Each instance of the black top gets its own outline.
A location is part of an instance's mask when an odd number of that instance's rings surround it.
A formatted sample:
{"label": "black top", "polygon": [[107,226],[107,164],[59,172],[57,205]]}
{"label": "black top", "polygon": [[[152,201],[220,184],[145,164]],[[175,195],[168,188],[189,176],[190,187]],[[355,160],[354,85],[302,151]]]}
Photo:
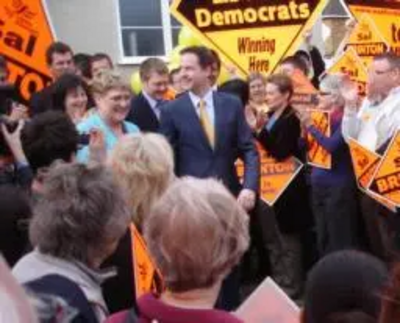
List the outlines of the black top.
{"label": "black top", "polygon": [[[274,209],[280,230],[285,233],[289,233],[298,232],[309,229],[313,222],[312,212],[309,203],[308,189],[305,178],[304,168],[289,185],[289,186],[275,204]],[[300,148],[300,144],[301,129],[300,122],[296,116],[292,107],[288,106],[277,120],[270,131],[265,128],[258,134],[257,138],[260,143],[272,157],[279,161],[283,161],[292,156],[296,157],[304,162],[304,153]]]}
{"label": "black top", "polygon": [[29,103],[30,113],[32,117],[38,114],[52,109],[53,103],[53,87],[54,86],[50,85],[42,90],[32,95],[31,99]]}

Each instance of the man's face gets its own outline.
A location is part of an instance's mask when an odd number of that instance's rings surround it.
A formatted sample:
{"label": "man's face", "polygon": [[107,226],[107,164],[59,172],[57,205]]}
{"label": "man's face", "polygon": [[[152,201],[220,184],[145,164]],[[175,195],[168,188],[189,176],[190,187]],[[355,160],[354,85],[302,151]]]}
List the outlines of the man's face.
{"label": "man's face", "polygon": [[69,73],[75,73],[75,67],[73,59],[73,55],[70,51],[65,53],[54,53],[52,56],[52,63],[50,67],[51,70],[53,75],[54,79],[57,79],[64,74]]}
{"label": "man's face", "polygon": [[367,94],[368,98],[375,100],[381,100],[385,98],[393,88],[397,86],[398,78],[399,71],[391,67],[390,63],[385,59],[380,60],[374,60],[372,63],[368,72],[367,90]]}
{"label": "man's face", "polygon": [[91,69],[92,77],[96,77],[101,71],[108,70],[112,70],[112,67],[108,59],[105,58],[100,60],[94,61],[91,64]]}
{"label": "man's face", "polygon": [[182,87],[186,90],[194,90],[205,87],[210,86],[210,80],[212,72],[211,66],[204,69],[200,66],[198,57],[194,54],[190,53],[186,53],[181,56],[181,67]]}
{"label": "man's face", "polygon": [[147,80],[143,80],[143,90],[151,97],[156,100],[161,100],[165,97],[164,96],[168,89],[169,83],[169,75],[167,74],[160,74],[156,72],[151,72],[149,75]]}

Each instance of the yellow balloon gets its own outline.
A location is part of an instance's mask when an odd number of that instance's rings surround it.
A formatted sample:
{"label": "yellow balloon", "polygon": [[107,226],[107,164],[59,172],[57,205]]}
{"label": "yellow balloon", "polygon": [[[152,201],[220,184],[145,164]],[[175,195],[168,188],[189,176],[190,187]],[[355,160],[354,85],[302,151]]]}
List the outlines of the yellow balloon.
{"label": "yellow balloon", "polygon": [[131,79],[131,87],[133,91],[136,95],[140,93],[142,89],[142,84],[139,72],[136,72],[132,74]]}
{"label": "yellow balloon", "polygon": [[172,50],[169,55],[169,64],[176,66],[180,66],[180,61],[181,57],[180,56],[180,52],[187,46],[183,46],[179,45]]}
{"label": "yellow balloon", "polygon": [[197,38],[195,34],[190,30],[190,28],[183,26],[179,34],[179,45],[187,47],[192,46],[201,46],[202,44],[201,40]]}

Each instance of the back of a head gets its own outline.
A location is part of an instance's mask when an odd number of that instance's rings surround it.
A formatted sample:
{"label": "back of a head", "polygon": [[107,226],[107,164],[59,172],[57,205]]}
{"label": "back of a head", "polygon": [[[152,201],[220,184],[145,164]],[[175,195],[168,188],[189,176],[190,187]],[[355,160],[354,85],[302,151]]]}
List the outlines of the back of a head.
{"label": "back of a head", "polygon": [[48,111],[34,117],[30,122],[25,125],[21,137],[23,148],[33,172],[37,173],[38,169],[50,166],[56,160],[62,160],[69,163],[78,149],[78,133],[73,123],[67,115],[62,112],[56,111]]}
{"label": "back of a head", "polygon": [[197,179],[188,177],[176,180],[154,206],[150,215],[144,222],[144,233],[150,252],[163,275],[166,286],[171,292],[184,292],[192,290],[209,288],[221,281],[240,260],[249,243],[248,228],[248,218],[243,210],[237,203],[234,198],[220,182],[210,179]]}
{"label": "back of a head", "polygon": [[304,317],[303,323],[368,323],[376,322],[380,311],[380,295],[388,277],[387,267],[378,259],[358,251],[341,251],[327,256],[317,263],[310,273],[307,283],[304,310]]}
{"label": "back of a head", "polygon": [[116,145],[110,154],[109,159],[109,164],[113,170],[118,182],[128,195],[128,202],[131,209],[134,222],[141,229],[143,217],[148,216],[150,207],[164,192],[174,177],[174,160],[172,150],[166,138],[158,134],[150,133],[125,135]]}
{"label": "back of a head", "polygon": [[380,317],[379,323],[396,323],[400,321],[400,262],[393,268],[391,275],[390,280],[383,294],[382,301],[382,309]]}
{"label": "back of a head", "polygon": [[219,92],[222,92],[231,94],[239,98],[244,106],[248,105],[249,97],[249,87],[248,83],[240,79],[235,79],[226,82],[221,85],[218,89]]}

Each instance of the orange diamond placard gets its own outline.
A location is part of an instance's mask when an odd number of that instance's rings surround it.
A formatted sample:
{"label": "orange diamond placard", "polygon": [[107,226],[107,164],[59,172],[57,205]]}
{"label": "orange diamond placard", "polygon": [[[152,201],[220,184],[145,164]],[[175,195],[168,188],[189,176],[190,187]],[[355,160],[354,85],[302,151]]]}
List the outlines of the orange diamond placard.
{"label": "orange diamond placard", "polygon": [[397,211],[396,210],[395,206],[392,202],[378,194],[368,189],[369,184],[370,184],[377,169],[382,159],[382,157],[378,154],[365,148],[356,141],[350,137],[349,142],[348,142],[352,160],[354,170],[357,183],[361,191],[368,195],[372,198],[386,207],[393,212]]}
{"label": "orange diamond placard", "polygon": [[367,71],[365,66],[353,48],[350,47],[345,51],[327,71],[328,74],[344,74],[348,75],[351,80],[357,84],[359,91],[360,95],[365,95],[366,89],[366,84],[368,76]]}
{"label": "orange diamond placard", "polygon": [[389,45],[391,51],[400,54],[400,22],[399,18],[400,14],[400,1],[396,0],[343,0],[343,3],[348,6],[349,9],[357,21],[361,20],[363,15],[368,15],[370,19],[374,22],[378,30],[382,36]]}
{"label": "orange diamond placard", "polygon": [[[311,166],[327,169],[331,169],[332,165],[332,157],[330,153],[318,143],[316,139],[309,133],[307,136],[307,156],[308,162]],[[310,111],[311,119],[314,127],[327,137],[331,137],[331,115],[329,111],[325,111],[315,109]]]}
{"label": "orange diamond placard", "polygon": [[311,29],[327,4],[328,0],[292,0],[270,1],[248,0],[176,0],[172,2],[171,11],[174,17],[183,24],[189,27],[203,40],[205,44],[217,50],[225,59],[235,65],[242,75],[247,75],[251,72],[272,73],[282,58],[298,49],[303,40],[301,36],[303,31]]}
{"label": "orange diamond placard", "polygon": [[[304,165],[297,158],[291,157],[281,163],[277,161],[269,155],[261,145],[257,143],[257,147],[259,152],[260,158],[260,196],[269,206],[273,206],[300,171]],[[237,174],[243,181],[244,171],[244,165],[242,161],[238,161],[236,164]]]}
{"label": "orange diamond placard", "polygon": [[398,131],[392,140],[375,173],[372,181],[369,187],[370,190],[388,200],[394,204],[398,207],[400,207],[400,131]]}
{"label": "orange diamond placard", "polygon": [[54,40],[53,35],[46,14],[44,3],[40,0],[1,0],[0,5],[0,53],[7,59],[9,71],[9,81],[18,87],[22,96],[26,101],[30,98],[31,94],[42,89],[51,80],[45,57],[45,53],[48,47]]}
{"label": "orange diamond placard", "polygon": [[356,26],[351,33],[346,43],[346,48],[352,47],[366,66],[369,66],[374,56],[379,55],[387,51],[389,47],[388,43],[386,41],[380,33],[371,17],[364,13],[360,18]]}
{"label": "orange diamond placard", "polygon": [[161,293],[163,290],[163,280],[161,275],[159,271],[154,263],[150,254],[147,248],[146,243],[134,224],[130,224],[130,229],[132,244],[133,264],[133,269],[135,280],[135,286],[136,297],[138,298],[147,293],[153,292],[156,293]]}

